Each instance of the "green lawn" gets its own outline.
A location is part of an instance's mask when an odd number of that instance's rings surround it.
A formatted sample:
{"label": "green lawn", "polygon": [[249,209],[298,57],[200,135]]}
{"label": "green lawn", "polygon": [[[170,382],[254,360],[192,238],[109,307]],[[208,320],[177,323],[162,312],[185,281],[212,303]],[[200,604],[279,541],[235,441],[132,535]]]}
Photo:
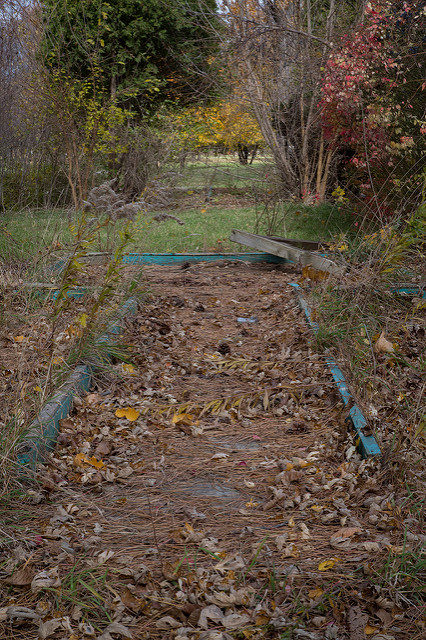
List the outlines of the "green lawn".
{"label": "green lawn", "polygon": [[[181,225],[172,220],[157,222],[150,216],[141,215],[135,222],[134,240],[130,247],[130,251],[153,252],[217,251],[222,248],[229,251],[235,251],[235,245],[228,241],[229,232],[235,227],[252,231],[255,224],[256,214],[256,207],[223,208],[205,205],[201,207],[177,212],[173,211],[185,224]],[[3,260],[26,260],[38,254],[41,255],[52,252],[52,246],[60,254],[61,248],[58,243],[65,245],[71,241],[67,215],[62,211],[38,211],[9,214],[2,219],[0,229],[0,255]],[[104,229],[90,250],[107,250],[110,246],[112,238],[108,244],[107,232]],[[115,226],[113,237],[124,227],[125,223],[120,220]]]}
{"label": "green lawn", "polygon": [[[234,251],[240,248],[228,240],[231,229],[235,228],[311,240],[327,240],[344,232],[350,235],[356,230],[350,215],[329,204],[308,206],[295,202],[283,202],[273,205],[255,204],[267,199],[258,195],[273,189],[274,171],[269,158],[265,156],[256,157],[252,165],[240,165],[234,156],[207,156],[199,160],[188,163],[179,177],[179,186],[188,189],[188,193],[199,188],[208,189],[209,186],[227,188],[232,196],[229,201],[237,204],[220,204],[213,192],[210,204],[204,204],[205,191],[197,203],[197,195],[187,204],[190,208],[168,211],[186,223],[181,227],[176,221],[155,222],[150,215],[141,215],[135,222],[131,251],[150,252]],[[72,237],[69,230],[70,214],[62,210],[28,210],[20,212],[10,212],[0,217],[0,259],[7,262],[26,261],[38,256],[60,255],[69,245]],[[109,233],[103,228],[90,250],[110,250],[118,233],[126,223],[120,220]],[[258,197],[252,197],[255,190]],[[240,190],[237,194],[232,189]]]}
{"label": "green lawn", "polygon": [[208,187],[225,187],[231,189],[248,187],[254,189],[268,190],[268,181],[273,180],[275,168],[270,157],[264,155],[256,157],[251,165],[241,165],[235,156],[223,155],[225,156],[207,156],[197,161],[188,161],[177,181],[177,185],[187,188]]}
{"label": "green lawn", "polygon": [[[259,220],[258,233],[265,233],[273,220],[259,206],[229,207],[208,205],[169,213],[175,214],[186,224],[182,226],[172,220],[157,222],[150,216],[141,215],[135,222],[134,240],[129,249],[133,251],[146,252],[225,251],[235,251],[237,247],[227,239],[233,228],[254,231]],[[26,260],[37,255],[51,254],[52,249],[60,254],[61,248],[58,243],[65,246],[72,240],[68,225],[68,217],[64,211],[36,211],[9,214],[1,219],[0,234],[0,255],[3,260]],[[272,230],[276,234],[310,240],[329,239],[333,236],[349,230],[350,217],[331,205],[308,206],[292,203],[286,203],[282,210],[277,213],[277,221]],[[107,233],[103,230],[92,247],[93,251],[110,249],[114,237],[123,227],[125,223],[119,220],[108,242]]]}

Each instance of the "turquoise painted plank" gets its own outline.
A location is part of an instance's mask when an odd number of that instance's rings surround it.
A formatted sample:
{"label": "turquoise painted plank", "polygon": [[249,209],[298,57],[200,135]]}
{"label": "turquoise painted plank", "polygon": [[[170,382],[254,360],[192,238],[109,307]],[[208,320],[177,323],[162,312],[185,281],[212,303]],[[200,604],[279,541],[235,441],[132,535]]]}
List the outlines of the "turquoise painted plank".
{"label": "turquoise painted plank", "polygon": [[[141,264],[150,265],[177,265],[187,262],[191,263],[204,262],[213,262],[221,260],[235,260],[254,263],[268,263],[281,264],[290,263],[286,259],[267,253],[199,253],[191,254],[187,253],[183,254],[165,253],[156,254],[152,253],[130,253],[124,256],[122,262],[131,265]],[[52,264],[52,270],[59,271],[64,267],[67,261],[66,259],[61,259]],[[90,254],[87,254],[86,259],[90,260]],[[97,257],[100,254],[93,254]]]}
{"label": "turquoise painted plank", "polygon": [[[19,463],[28,468],[35,469],[38,462],[43,461],[50,450],[54,448],[60,427],[59,421],[68,416],[73,406],[74,397],[80,393],[90,389],[93,370],[100,361],[106,358],[106,353],[105,358],[97,359],[89,364],[77,366],[62,387],[57,390],[49,401],[45,404],[37,418],[33,421],[18,448],[17,459]],[[96,340],[95,344],[107,346],[113,342],[115,336],[120,333],[124,316],[136,314],[137,304],[136,299],[129,299],[121,306],[110,320],[105,332]]]}
{"label": "turquoise painted plank", "polygon": [[392,288],[391,290],[392,292],[400,295],[415,296],[421,296],[423,299],[426,298],[426,288],[419,286],[404,286],[402,287]]}
{"label": "turquoise painted plank", "polygon": [[[67,291],[66,296],[69,298],[79,299],[83,297],[87,294],[88,289],[81,287],[77,288],[71,289]],[[46,299],[56,300],[59,294],[59,289],[55,289],[46,294]]]}
{"label": "turquoise painted plank", "polygon": [[142,254],[136,253],[130,253],[123,257],[123,262],[129,264],[155,264],[162,265],[204,262],[213,262],[221,260],[236,260],[256,263],[260,262],[277,263],[286,263],[289,261],[267,253],[222,253],[176,254],[168,253],[158,254],[146,253]]}
{"label": "turquoise painted plank", "polygon": [[333,378],[335,382],[339,392],[346,407],[352,399],[352,397],[348,389],[344,375],[339,366],[331,359],[326,359],[326,362],[330,369]]}
{"label": "turquoise painted plank", "polygon": [[37,462],[42,461],[50,450],[54,447],[60,427],[59,421],[68,416],[71,410],[74,396],[80,392],[89,390],[91,382],[91,370],[89,366],[85,365],[77,367],[65,383],[44,406],[37,419],[33,421],[18,450],[17,460],[22,465],[35,469]]}
{"label": "turquoise painted plank", "polygon": [[[346,408],[353,403],[349,413],[348,419],[351,423],[356,435],[356,445],[358,450],[363,458],[380,455],[381,451],[376,439],[372,436],[366,436],[363,431],[368,425],[366,420],[359,407],[355,404],[353,396],[350,394],[343,372],[333,359],[327,357],[326,362],[330,369],[331,374],[336,384],[339,393]],[[298,297],[300,305],[305,314],[307,321],[315,334],[319,329],[318,323],[313,320],[311,310],[307,302],[301,292],[300,286],[295,283],[291,283]]]}
{"label": "turquoise painted plank", "polygon": [[349,412],[349,418],[356,432],[356,445],[361,454],[364,458],[381,454],[380,448],[377,442],[373,436],[365,436],[364,431],[368,426],[367,421],[357,405],[353,405]]}

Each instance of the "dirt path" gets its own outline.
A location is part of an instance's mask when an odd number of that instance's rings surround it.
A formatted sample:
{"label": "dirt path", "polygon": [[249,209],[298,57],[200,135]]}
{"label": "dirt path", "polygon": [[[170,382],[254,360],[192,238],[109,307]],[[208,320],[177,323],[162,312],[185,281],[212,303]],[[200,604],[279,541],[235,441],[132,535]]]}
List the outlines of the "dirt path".
{"label": "dirt path", "polygon": [[231,638],[351,638],[417,638],[421,632],[417,610],[403,602],[392,602],[376,577],[375,560],[402,544],[397,505],[384,489],[373,464],[359,460],[345,426],[345,414],[333,387],[329,371],[310,344],[310,336],[289,283],[298,276],[282,268],[226,264],[180,268],[152,267],[143,269],[150,294],[124,339],[131,345],[130,366],[119,364],[99,381],[99,389],[82,400],[72,417],[64,421],[59,445],[45,471],[44,486],[31,495],[40,512],[15,538],[15,564],[8,559],[7,570],[24,565],[24,578],[2,587],[3,607],[23,604],[42,618],[10,622],[10,614],[0,608],[0,638],[120,638],[224,640]]}

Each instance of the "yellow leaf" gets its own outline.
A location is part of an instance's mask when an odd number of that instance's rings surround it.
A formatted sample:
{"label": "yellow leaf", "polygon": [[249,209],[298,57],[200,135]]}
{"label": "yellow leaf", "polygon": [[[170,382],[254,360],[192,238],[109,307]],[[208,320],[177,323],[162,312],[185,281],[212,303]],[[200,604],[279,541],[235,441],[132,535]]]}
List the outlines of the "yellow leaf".
{"label": "yellow leaf", "polygon": [[310,508],[317,513],[319,513],[325,508],[319,505],[312,505]]}
{"label": "yellow leaf", "polygon": [[87,321],[88,317],[87,314],[83,313],[78,319],[79,324],[84,328],[87,326]]}
{"label": "yellow leaf", "polygon": [[38,385],[37,384],[34,388],[34,391],[41,392],[42,392],[42,390],[40,386]]}
{"label": "yellow leaf", "polygon": [[310,599],[315,600],[319,598],[323,595],[324,591],[320,588],[315,588],[317,589],[310,590],[308,593],[308,595]]}
{"label": "yellow leaf", "polygon": [[64,362],[63,358],[61,357],[54,357],[52,360],[52,364],[58,365]]}
{"label": "yellow leaf", "polygon": [[304,468],[312,466],[313,463],[305,460],[301,460],[299,463],[299,467],[303,469]]}
{"label": "yellow leaf", "polygon": [[84,465],[88,465],[98,469],[104,468],[105,464],[100,460],[95,457],[89,457],[84,454],[80,453],[74,457],[74,464],[80,467]]}
{"label": "yellow leaf", "polygon": [[322,562],[318,565],[318,570],[321,571],[325,571],[331,569],[339,560],[339,558],[331,558],[328,560],[326,560]]}
{"label": "yellow leaf", "polygon": [[132,364],[128,363],[124,363],[122,366],[123,371],[131,374],[135,374],[136,372],[136,371]]}
{"label": "yellow leaf", "polygon": [[378,628],[376,628],[367,624],[364,629],[364,633],[367,635],[371,635],[377,632],[378,630]]}
{"label": "yellow leaf", "polygon": [[179,414],[174,414],[173,418],[172,419],[172,423],[177,425],[179,424],[183,424],[188,426],[192,425],[193,421],[193,414],[181,413]]}
{"label": "yellow leaf", "polygon": [[24,336],[20,335],[21,336],[16,336],[14,337],[14,341],[17,343],[22,343],[24,340],[25,339]]}
{"label": "yellow leaf", "polygon": [[130,421],[134,421],[139,417],[140,413],[140,411],[130,407],[122,409],[117,409],[115,413],[116,416],[120,418],[123,417],[127,418]]}

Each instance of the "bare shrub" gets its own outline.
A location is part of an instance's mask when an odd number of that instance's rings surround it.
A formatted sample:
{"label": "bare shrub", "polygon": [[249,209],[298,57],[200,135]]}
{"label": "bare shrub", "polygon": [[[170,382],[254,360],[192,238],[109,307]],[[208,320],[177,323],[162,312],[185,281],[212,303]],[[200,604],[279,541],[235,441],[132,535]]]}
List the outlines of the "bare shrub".
{"label": "bare shrub", "polygon": [[[150,207],[144,197],[127,203],[124,196],[117,193],[111,186],[117,181],[117,177],[94,188],[89,192],[87,200],[83,202],[86,209],[108,217],[113,220],[123,219],[134,220],[139,213],[148,213]],[[184,222],[175,216],[162,212],[153,216],[154,220],[161,221],[172,219],[182,225]],[[148,192],[146,191],[148,199],[149,199]]]}

